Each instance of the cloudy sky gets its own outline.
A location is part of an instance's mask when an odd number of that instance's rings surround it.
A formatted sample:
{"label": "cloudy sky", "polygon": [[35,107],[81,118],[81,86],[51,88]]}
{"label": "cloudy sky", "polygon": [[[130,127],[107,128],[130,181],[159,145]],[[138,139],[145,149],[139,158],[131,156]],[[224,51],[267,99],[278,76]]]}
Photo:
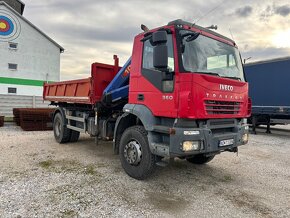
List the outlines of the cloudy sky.
{"label": "cloudy sky", "polygon": [[24,16],[65,48],[65,52],[61,56],[61,80],[89,77],[90,73],[90,63],[95,62],[113,63],[112,55],[117,54],[120,58],[120,63],[124,64],[131,55],[133,37],[140,32],[140,23],[144,24],[151,28],[157,27],[179,18],[189,21],[197,21],[200,26],[218,25],[218,32],[235,40],[238,45],[243,58],[253,57],[248,61],[254,61],[278,57],[290,56],[290,0],[206,0],[141,0],[45,0],[32,0],[28,1],[22,0],[26,4]]}

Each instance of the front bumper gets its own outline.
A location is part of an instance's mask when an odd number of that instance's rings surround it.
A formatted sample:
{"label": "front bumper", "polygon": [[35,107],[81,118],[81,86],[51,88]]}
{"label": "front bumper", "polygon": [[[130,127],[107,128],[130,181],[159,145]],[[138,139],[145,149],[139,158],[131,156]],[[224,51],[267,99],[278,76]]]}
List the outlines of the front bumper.
{"label": "front bumper", "polygon": [[[175,134],[170,136],[169,153],[170,157],[183,157],[190,156],[202,153],[218,153],[224,151],[235,151],[238,146],[246,144],[247,142],[243,136],[248,133],[248,125],[240,123],[236,120],[230,120],[230,122],[227,120],[212,120],[205,122],[198,128],[173,127],[175,130]],[[184,141],[197,141],[200,143],[200,147],[198,150],[186,151],[182,150],[182,146]],[[224,140],[229,140],[233,143],[223,146],[219,143]]]}

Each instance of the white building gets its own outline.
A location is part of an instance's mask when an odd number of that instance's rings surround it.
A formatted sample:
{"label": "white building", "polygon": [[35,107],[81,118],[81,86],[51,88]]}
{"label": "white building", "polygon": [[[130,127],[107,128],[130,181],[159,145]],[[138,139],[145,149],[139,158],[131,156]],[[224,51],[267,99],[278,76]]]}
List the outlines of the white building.
{"label": "white building", "polygon": [[60,53],[64,51],[64,49],[25,18],[22,15],[24,8],[24,4],[19,0],[0,0],[0,95],[5,95],[10,94],[15,95],[38,96],[42,96],[42,86],[44,81],[60,81]]}

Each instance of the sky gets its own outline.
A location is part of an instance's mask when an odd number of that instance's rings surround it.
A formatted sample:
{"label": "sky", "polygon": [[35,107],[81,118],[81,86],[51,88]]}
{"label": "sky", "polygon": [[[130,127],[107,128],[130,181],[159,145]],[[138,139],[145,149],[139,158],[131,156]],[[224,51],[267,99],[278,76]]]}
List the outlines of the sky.
{"label": "sky", "polygon": [[120,59],[120,63],[124,64],[131,55],[134,36],[141,32],[140,25],[144,24],[150,28],[161,26],[175,19],[181,19],[192,22],[205,27],[213,24],[218,26],[217,32],[235,40],[244,59],[250,58],[248,62],[263,60],[280,57],[290,56],[290,0],[179,0],[102,0],[32,0],[28,1],[22,0],[25,4],[24,16],[64,48],[65,52],[61,56],[61,80],[84,78],[89,77],[91,63],[98,62],[113,64],[113,55],[117,54]]}

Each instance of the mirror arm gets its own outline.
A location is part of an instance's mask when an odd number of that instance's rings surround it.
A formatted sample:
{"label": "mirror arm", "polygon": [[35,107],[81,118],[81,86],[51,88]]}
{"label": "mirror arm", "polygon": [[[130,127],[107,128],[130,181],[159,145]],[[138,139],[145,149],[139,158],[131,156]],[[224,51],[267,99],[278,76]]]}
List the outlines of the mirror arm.
{"label": "mirror arm", "polygon": [[173,80],[174,74],[176,73],[168,71],[168,69],[166,69],[162,70],[164,69],[160,70],[160,68],[159,71],[161,71],[162,75],[162,80],[164,81]]}
{"label": "mirror arm", "polygon": [[142,39],[139,41],[143,42],[151,38],[152,38],[152,34],[151,34],[147,36],[146,36]]}

